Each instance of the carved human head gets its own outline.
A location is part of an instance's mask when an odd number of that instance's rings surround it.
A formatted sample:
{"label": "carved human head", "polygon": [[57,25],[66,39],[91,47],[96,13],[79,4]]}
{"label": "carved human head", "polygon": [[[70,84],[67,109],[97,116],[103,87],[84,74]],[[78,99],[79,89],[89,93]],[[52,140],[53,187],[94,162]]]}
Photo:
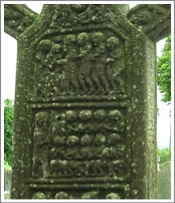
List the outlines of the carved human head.
{"label": "carved human head", "polygon": [[65,113],[65,117],[67,121],[72,122],[76,120],[78,116],[76,112],[77,111],[70,110]]}
{"label": "carved human head", "polygon": [[49,52],[50,48],[51,50],[52,42],[49,40],[43,40],[41,41],[40,41],[37,47],[37,51],[41,51],[45,53]]}
{"label": "carved human head", "polygon": [[89,121],[92,117],[92,111],[90,110],[82,110],[79,114],[79,116],[82,122],[83,121]]}
{"label": "carved human head", "polygon": [[81,139],[81,144],[84,146],[90,145],[92,143],[92,139],[90,135],[86,134],[82,136]]}
{"label": "carved human head", "polygon": [[119,39],[117,37],[113,37],[113,36],[109,38],[108,37],[107,44],[108,49],[109,48],[113,48],[118,46],[119,44]]}
{"label": "carved human head", "polygon": [[56,192],[55,199],[69,199],[69,197],[67,193],[62,191],[57,193]]}
{"label": "carved human head", "polygon": [[45,194],[42,192],[38,192],[34,194],[32,198],[33,199],[47,199]]}
{"label": "carved human head", "polygon": [[46,112],[38,112],[35,116],[35,123],[37,126],[38,127],[44,127],[48,125],[49,121],[49,114]]}
{"label": "carved human head", "polygon": [[89,40],[89,37],[87,33],[80,33],[78,36],[78,43],[81,45],[85,43]]}
{"label": "carved human head", "polygon": [[58,135],[54,137],[54,144],[57,146],[61,146],[65,144],[65,141],[63,137]]}
{"label": "carved human head", "polygon": [[122,113],[118,110],[111,110],[108,115],[109,118],[113,120],[118,120],[122,118]]}
{"label": "carved human head", "polygon": [[100,32],[95,32],[92,36],[91,38],[93,43],[95,46],[102,42],[104,42],[105,38],[104,34]]}
{"label": "carved human head", "polygon": [[121,138],[119,134],[117,133],[112,133],[108,135],[108,142],[110,145],[114,145],[119,142]]}
{"label": "carved human head", "polygon": [[119,194],[118,193],[114,193],[112,192],[106,195],[106,199],[121,199]]}
{"label": "carved human head", "polygon": [[59,44],[54,44],[51,49],[51,52],[54,54],[56,54],[60,52],[62,48],[63,47]]}
{"label": "carved human head", "polygon": [[67,35],[65,38],[65,42],[64,40],[65,45],[71,45],[76,42],[76,36],[72,34]]}
{"label": "carved human head", "polygon": [[100,110],[96,110],[94,113],[94,117],[96,120],[97,121],[103,121],[106,117],[106,111],[102,109],[98,109]]}
{"label": "carved human head", "polygon": [[94,140],[94,144],[97,145],[102,145],[106,142],[106,138],[104,134],[100,133],[97,133]]}
{"label": "carved human head", "polygon": [[80,140],[78,139],[80,138],[74,135],[70,135],[72,136],[68,136],[67,141],[67,145],[70,146],[74,146],[78,144]]}

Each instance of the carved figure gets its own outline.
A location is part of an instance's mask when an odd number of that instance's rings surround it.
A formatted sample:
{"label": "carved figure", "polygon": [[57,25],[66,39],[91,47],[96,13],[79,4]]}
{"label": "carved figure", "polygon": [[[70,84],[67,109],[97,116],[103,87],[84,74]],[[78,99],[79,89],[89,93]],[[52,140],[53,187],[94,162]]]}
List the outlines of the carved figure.
{"label": "carved figure", "polygon": [[81,197],[81,199],[98,199],[99,193],[99,191],[88,191],[90,192],[83,193]]}
{"label": "carved figure", "polygon": [[95,32],[91,37],[91,38],[93,45],[94,49],[94,53],[92,56],[91,60],[93,61],[93,65],[92,69],[91,74],[93,81],[95,84],[97,88],[97,91],[94,93],[97,94],[103,91],[105,92],[109,92],[110,89],[109,88],[108,82],[105,73],[106,55],[106,49],[105,38],[104,34],[100,32]]}
{"label": "carved figure", "polygon": [[94,131],[97,132],[101,131],[103,128],[105,120],[107,116],[106,111],[102,109],[99,109],[94,112],[95,123],[96,123]]}
{"label": "carved figure", "polygon": [[117,60],[121,57],[122,53],[122,51],[119,46],[120,43],[118,38],[116,37],[111,37],[107,40],[107,44],[108,52],[109,54],[107,59],[106,61],[107,65],[106,72],[108,80],[109,83],[112,90],[115,90],[116,88],[115,79],[114,75],[115,76],[113,71],[114,67],[117,63]]}
{"label": "carved figure", "polygon": [[114,62],[114,60],[119,59],[122,55],[122,51],[120,46],[120,42],[118,38],[117,37],[113,37],[113,36],[107,39],[107,46],[109,53],[108,51],[109,55],[108,55],[109,57],[107,58],[107,62]]}
{"label": "carved figure", "polygon": [[73,160],[75,161],[68,161],[67,168],[66,167],[66,172],[67,176],[81,176],[83,175],[85,171],[84,164],[81,162],[77,161]]}
{"label": "carved figure", "polygon": [[121,144],[116,145],[118,146],[114,145],[110,146],[104,148],[103,153],[102,151],[103,155],[103,158],[106,159],[114,159],[118,158],[116,159],[121,160],[124,158],[125,148],[125,146]]}
{"label": "carved figure", "polygon": [[63,82],[62,88],[63,87],[65,91],[65,93],[71,94],[72,93],[76,93],[78,90],[77,73],[77,66],[76,62],[77,56],[77,51],[75,47],[76,47],[76,36],[72,34],[65,36],[64,45],[64,51],[66,56],[65,59],[66,63],[65,67],[65,71],[63,74],[64,77],[62,82]]}
{"label": "carved figure", "polygon": [[92,137],[90,135],[86,134],[82,136],[81,139],[81,145],[83,146],[87,146],[91,144],[92,142]]}
{"label": "carved figure", "polygon": [[[79,55],[77,56],[80,60],[80,64],[78,72],[78,80],[80,85],[83,90],[82,94],[88,93],[88,92],[90,93],[94,91],[94,85],[90,76],[90,74],[92,63],[90,59],[91,55],[91,51],[92,47],[89,41],[89,35],[86,33],[80,33],[78,36],[78,42],[80,46],[79,53]],[[88,84],[88,88],[87,86]]]}
{"label": "carved figure", "polygon": [[74,135],[70,135],[72,136],[68,136],[67,141],[67,147],[66,158],[69,159],[75,159],[79,158],[79,149],[77,145],[78,145],[80,141],[79,139],[80,138]]}
{"label": "carved figure", "polygon": [[88,122],[92,117],[92,111],[90,110],[82,110],[81,112],[80,110],[79,116],[82,122]]}
{"label": "carved figure", "polygon": [[61,146],[65,144],[65,140],[64,137],[58,135],[54,137],[54,144],[57,146]]}
{"label": "carved figure", "polygon": [[64,22],[64,27],[70,27],[71,25],[72,20],[70,18],[70,13],[68,7],[70,5],[64,5],[58,4],[60,5],[57,5],[55,10],[54,13],[52,20],[51,27],[63,26],[61,25],[63,24],[59,21],[62,20],[60,21]]}
{"label": "carved figure", "polygon": [[120,177],[121,179],[121,177],[123,174],[123,170],[122,165],[123,167],[123,161],[121,160],[115,160],[110,162],[109,163],[109,175],[113,176],[117,175],[119,179]]}
{"label": "carved figure", "polygon": [[105,110],[101,109],[97,110],[94,112],[94,117],[97,123],[98,121],[99,123],[105,120],[107,115]]}
{"label": "carved figure", "polygon": [[59,114],[55,114],[53,117],[52,129],[52,133],[55,135],[60,135],[62,137],[66,135],[67,134],[66,123],[65,117],[65,113],[61,113]]}
{"label": "carved figure", "polygon": [[56,193],[55,198],[56,199],[69,199],[69,195],[65,192],[61,191],[61,192]]}
{"label": "carved figure", "polygon": [[104,165],[102,161],[103,160],[97,159],[95,160],[90,160],[88,165],[87,166],[87,170],[89,173],[90,174],[94,176],[100,176],[104,175],[103,165]]}
{"label": "carved figure", "polygon": [[122,113],[118,110],[111,110],[108,114],[108,123],[107,121],[103,127],[103,129],[108,130],[114,132],[123,132],[125,125]]}
{"label": "carved figure", "polygon": [[48,62],[48,67],[52,72],[54,69],[58,69],[55,71],[61,73],[63,68],[62,69],[62,65],[66,63],[66,62],[63,58],[63,47],[59,44],[54,44],[51,48],[49,53],[47,54],[46,58],[47,64]]}
{"label": "carved figure", "polygon": [[77,112],[72,110],[68,110],[70,111],[66,111],[66,119],[65,117],[67,124],[67,129],[69,133],[73,133],[77,132],[78,124],[77,122],[78,116]]}
{"label": "carved figure", "polygon": [[89,14],[88,9],[89,11],[89,5],[85,4],[75,4],[70,6],[72,10],[72,11],[76,13],[76,16],[74,16],[76,19],[78,23],[88,23],[89,21]]}
{"label": "carved figure", "polygon": [[32,199],[47,199],[46,195],[42,192],[36,192],[38,193],[34,193],[34,196],[33,194]]}
{"label": "carved figure", "polygon": [[[33,163],[33,175],[35,176],[42,173],[43,177],[48,177],[49,175],[49,145],[51,141],[51,139],[50,135],[48,131],[49,125],[49,114],[46,112],[40,112],[36,114],[35,119],[34,141]],[[38,171],[41,165],[42,167],[42,172],[40,171]]]}
{"label": "carved figure", "polygon": [[66,111],[65,116],[65,118],[68,123],[72,123],[72,122],[76,121],[76,120],[78,116],[76,111],[70,110],[68,111]]}
{"label": "carved figure", "polygon": [[102,5],[94,6],[96,5],[91,5],[93,8],[93,13],[90,13],[91,19],[93,23],[102,23],[104,20],[104,16],[101,14],[106,11],[104,11],[105,5],[101,4]]}
{"label": "carved figure", "polygon": [[46,60],[47,55],[49,52],[52,46],[52,42],[49,40],[45,39],[45,40],[40,41],[37,47],[36,59],[36,63],[35,72],[36,76],[41,76],[39,75],[46,76],[44,75],[48,74],[48,67],[47,58]]}
{"label": "carved figure", "polygon": [[113,121],[113,123],[117,122],[118,126],[118,129],[122,132],[124,129],[125,125],[124,118],[121,112],[122,111],[116,110],[111,110],[108,115],[109,119],[111,119],[111,124]]}
{"label": "carved figure", "polygon": [[63,159],[65,158],[65,154],[64,151],[66,142],[65,137],[57,135],[58,136],[54,136],[53,141],[53,146],[50,151],[50,156],[53,158],[51,159],[56,158]]}
{"label": "carved figure", "polygon": [[40,96],[45,96],[46,92],[47,92],[47,88],[42,85],[41,86],[42,80],[44,83],[45,79],[45,78],[48,74],[49,73],[47,59],[46,61],[46,57],[49,52],[52,45],[52,42],[49,40],[45,39],[45,40],[40,41],[37,47],[36,60],[35,70],[34,70],[36,78],[37,77],[41,77],[40,82],[41,83],[37,83],[37,95]]}
{"label": "carved figure", "polygon": [[86,134],[81,137],[81,141],[80,156],[84,159],[89,159],[93,157],[94,155],[91,144],[92,144],[92,137],[90,135]]}
{"label": "carved figure", "polygon": [[95,147],[94,148],[94,157],[97,158],[102,158],[103,154],[103,151],[105,147],[106,139],[105,135],[101,133],[97,133],[94,139],[94,143]]}
{"label": "carved figure", "polygon": [[112,192],[106,195],[106,199],[121,199],[119,194],[118,193],[114,193]]}
{"label": "carved figure", "polygon": [[79,115],[80,121],[79,125],[75,127],[69,126],[69,129],[75,132],[75,133],[79,132],[80,133],[87,133],[91,132],[93,127],[90,123],[90,122],[92,118],[92,111],[90,110],[84,110],[80,111]]}
{"label": "carved figure", "polygon": [[116,145],[121,139],[120,135],[117,133],[113,133],[109,134],[109,135],[107,140],[110,145]]}
{"label": "carved figure", "polygon": [[50,170],[53,175],[54,176],[61,177],[63,175],[67,174],[67,169],[68,161],[66,160],[53,159],[52,161],[51,159],[50,166]]}

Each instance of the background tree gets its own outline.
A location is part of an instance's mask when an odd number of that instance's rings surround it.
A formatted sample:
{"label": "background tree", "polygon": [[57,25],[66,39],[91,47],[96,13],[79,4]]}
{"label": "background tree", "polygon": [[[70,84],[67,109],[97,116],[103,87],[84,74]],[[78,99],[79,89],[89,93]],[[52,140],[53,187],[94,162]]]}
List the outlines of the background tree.
{"label": "background tree", "polygon": [[11,166],[12,162],[12,145],[13,129],[13,121],[14,109],[13,102],[11,100],[7,99],[4,102],[4,154],[5,164],[7,164]]}
{"label": "background tree", "polygon": [[171,101],[171,36],[169,35],[166,40],[165,45],[162,52],[162,56],[158,58],[158,64],[157,62],[158,68],[157,72],[158,74],[158,85],[160,89],[160,92],[163,93],[163,97],[162,101],[170,103]]}
{"label": "background tree", "polygon": [[171,161],[171,149],[169,148],[163,148],[165,149],[158,148],[157,150],[157,154],[160,158],[160,163],[164,163],[168,161]]}

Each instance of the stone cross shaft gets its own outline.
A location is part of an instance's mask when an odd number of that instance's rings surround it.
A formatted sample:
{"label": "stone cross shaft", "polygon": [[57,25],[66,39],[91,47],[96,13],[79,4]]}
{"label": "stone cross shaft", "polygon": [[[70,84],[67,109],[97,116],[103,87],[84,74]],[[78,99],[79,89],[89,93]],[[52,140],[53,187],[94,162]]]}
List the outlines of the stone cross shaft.
{"label": "stone cross shaft", "polygon": [[129,10],[128,5],[106,4],[54,4],[44,5],[41,14],[36,13],[23,4],[4,4],[5,32],[15,38],[18,43],[18,52],[16,76],[15,105],[13,147],[13,166],[11,199],[156,199],[157,195],[156,114],[156,42],[170,34],[171,4],[149,4],[139,5]]}

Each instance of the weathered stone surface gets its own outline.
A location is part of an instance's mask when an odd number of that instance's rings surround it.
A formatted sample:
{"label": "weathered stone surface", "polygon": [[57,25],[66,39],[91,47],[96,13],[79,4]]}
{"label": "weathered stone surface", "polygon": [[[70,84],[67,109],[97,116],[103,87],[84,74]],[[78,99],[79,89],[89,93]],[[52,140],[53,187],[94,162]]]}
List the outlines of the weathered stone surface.
{"label": "weathered stone surface", "polygon": [[130,10],[127,15],[127,16],[131,23],[133,23],[138,29],[142,31],[146,34],[148,38],[155,42],[156,42],[166,37],[171,31],[171,4],[152,4],[148,5],[144,4],[145,5],[138,5]]}
{"label": "weathered stone surface", "polygon": [[153,199],[157,198],[156,185],[156,96],[156,72],[155,41],[150,39],[146,32],[139,29],[128,20],[121,7],[117,5],[89,5],[83,4],[63,5],[44,5],[42,11],[33,24],[27,28],[24,33],[18,36],[18,58],[16,80],[14,139],[12,192],[12,199]]}
{"label": "weathered stone surface", "polygon": [[27,28],[33,24],[36,19],[36,17],[39,15],[33,11],[23,4],[16,4],[18,5],[12,4],[5,4],[4,7],[4,28],[6,33],[17,39],[18,36],[24,32]]}

